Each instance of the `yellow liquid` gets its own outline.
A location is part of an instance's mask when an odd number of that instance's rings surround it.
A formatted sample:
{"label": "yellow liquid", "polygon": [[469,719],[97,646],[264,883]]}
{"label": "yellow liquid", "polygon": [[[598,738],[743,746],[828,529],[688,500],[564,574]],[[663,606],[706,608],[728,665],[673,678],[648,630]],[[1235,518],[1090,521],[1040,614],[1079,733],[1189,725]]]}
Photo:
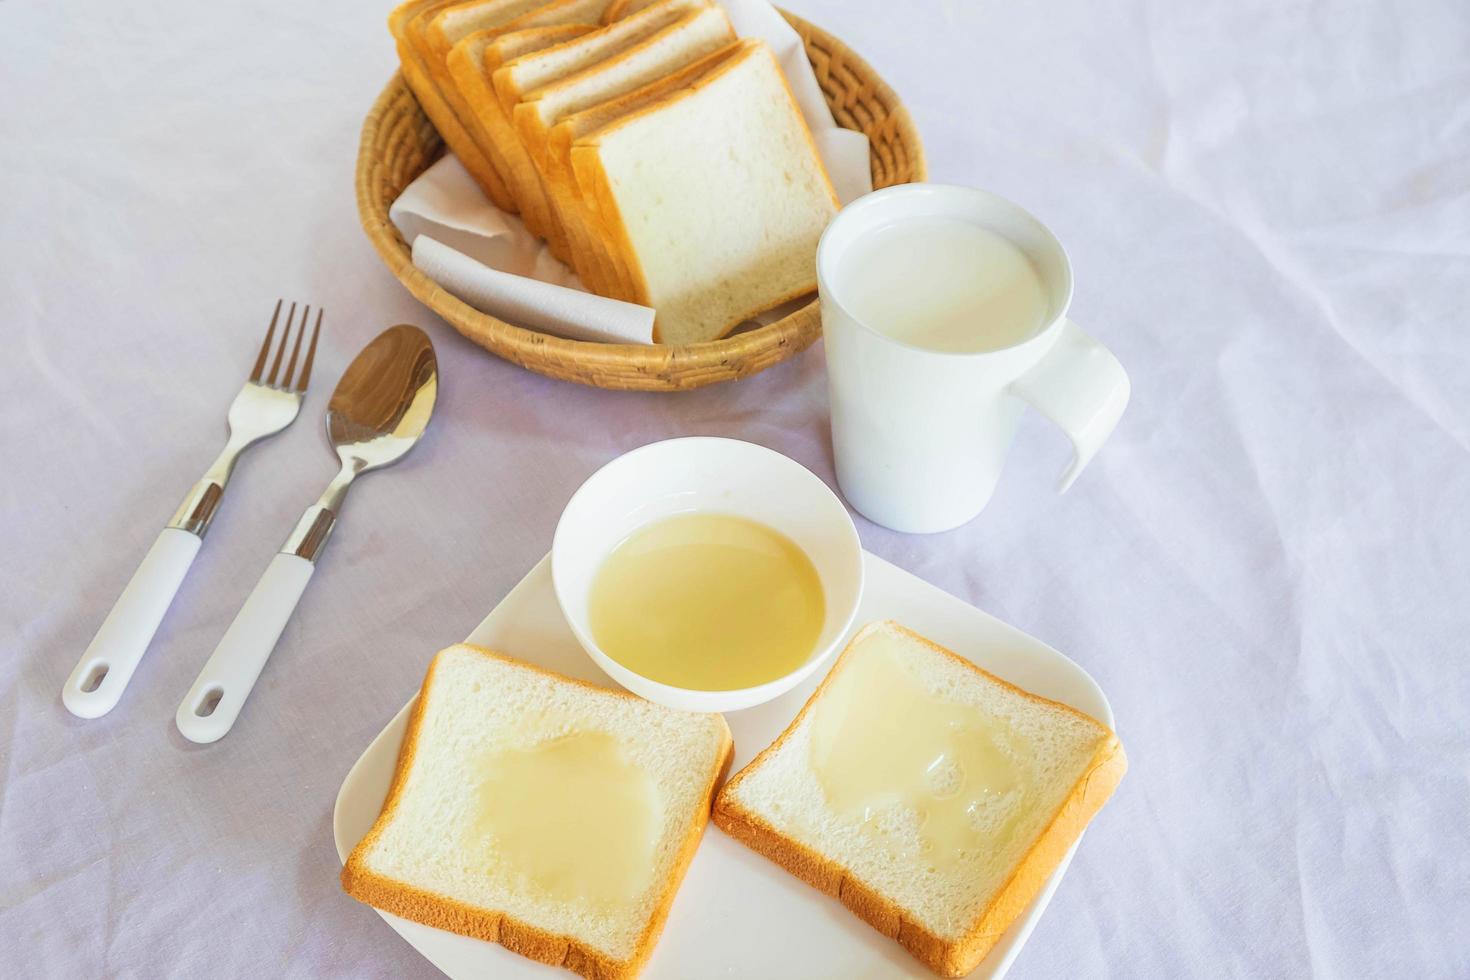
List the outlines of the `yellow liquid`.
{"label": "yellow liquid", "polygon": [[681,688],[711,691],[741,689],[776,680],[800,666],[811,655],[825,620],[825,601],[820,579],[809,557],[789,538],[758,522],[730,515],[695,513],[668,517],[635,531],[614,549],[596,574],[589,598],[589,623],[596,643],[608,656],[646,678]]}
{"label": "yellow liquid", "polygon": [[557,736],[527,748],[508,748],[489,753],[477,768],[483,775],[474,819],[468,833],[468,852],[492,873],[510,878],[520,889],[558,901],[603,909],[633,903],[649,885],[662,818],[662,808],[653,778],[628,760],[616,738],[604,732],[590,731]]}
{"label": "yellow liquid", "polygon": [[1002,720],[990,717],[974,707],[943,701],[926,689],[899,658],[893,637],[876,634],[855,648],[814,708],[810,762],[833,810],[860,824],[878,846],[890,846],[887,837],[894,810],[906,811],[917,820],[919,847],[931,870],[987,854],[1008,841],[1031,795],[1027,744]]}

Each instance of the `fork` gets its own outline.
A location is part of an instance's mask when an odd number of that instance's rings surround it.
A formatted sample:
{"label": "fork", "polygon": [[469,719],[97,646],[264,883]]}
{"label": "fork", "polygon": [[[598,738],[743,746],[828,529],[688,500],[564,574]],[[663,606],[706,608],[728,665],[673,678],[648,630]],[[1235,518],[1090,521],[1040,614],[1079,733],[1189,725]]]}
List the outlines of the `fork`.
{"label": "fork", "polygon": [[140,662],[200,548],[240,455],[251,445],[286,428],[298,414],[309,381],[322,320],[320,308],[298,378],[296,368],[311,310],[310,304],[304,307],[284,373],[281,368],[296,317],[297,303],[292,303],[268,374],[264,374],[284,301],[279,300],[249,379],[235,397],[228,411],[229,434],[225,447],[201,479],[189,491],[116,602],[63,687],[62,700],[67,709],[81,718],[98,718],[115,707]]}

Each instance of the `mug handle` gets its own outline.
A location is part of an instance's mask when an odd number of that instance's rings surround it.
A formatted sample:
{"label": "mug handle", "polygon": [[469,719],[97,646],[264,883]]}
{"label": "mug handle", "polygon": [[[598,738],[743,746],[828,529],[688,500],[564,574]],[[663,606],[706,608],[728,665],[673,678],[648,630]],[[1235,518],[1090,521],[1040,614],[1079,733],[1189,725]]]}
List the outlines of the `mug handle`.
{"label": "mug handle", "polygon": [[1074,455],[1058,482],[1057,493],[1066,491],[1112,432],[1129,400],[1130,383],[1126,372],[1113,354],[1069,320],[1064,320],[1060,337],[1034,366],[1008,386],[1008,391],[1029,404],[1062,429],[1073,443]]}

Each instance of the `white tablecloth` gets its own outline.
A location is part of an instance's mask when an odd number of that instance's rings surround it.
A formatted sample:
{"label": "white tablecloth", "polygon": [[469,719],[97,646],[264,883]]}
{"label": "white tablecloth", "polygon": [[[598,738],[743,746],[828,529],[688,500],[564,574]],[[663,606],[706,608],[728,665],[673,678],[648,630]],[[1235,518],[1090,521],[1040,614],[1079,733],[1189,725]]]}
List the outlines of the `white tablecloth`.
{"label": "white tablecloth", "polygon": [[[1015,976],[1470,976],[1470,557],[1470,347],[1463,318],[1470,267],[1470,10],[1462,0],[1408,2],[862,2],[791,0],[791,7],[848,39],[903,95],[924,135],[933,179],[995,189],[1035,210],[1070,247],[1077,272],[1076,318],[1115,350],[1133,377],[1133,401],[1111,443],[1066,497],[1049,491],[1067,452],[1061,436],[1029,416],[995,501],[970,527],[935,537],[902,537],[858,521],[866,547],[1059,647],[1084,665],[1109,693],[1132,764],[1016,965]],[[0,4],[0,460],[0,971],[9,976],[427,976],[433,971],[371,911],[341,895],[330,829],[331,802],[350,763],[417,685],[430,653],[465,635],[547,548],[562,503],[591,470],[626,449],[670,435],[718,433],[774,446],[832,480],[821,347],[750,380],[677,396],[611,393],[545,380],[482,353],[408,297],[357,227],[351,180],[360,120],[395,64],[382,3],[13,1]],[[318,422],[330,386],[361,343],[399,320],[423,324],[437,343],[444,387],[432,434],[399,468],[363,480],[296,615],[233,734],[210,748],[185,743],[173,728],[173,710],[283,535],[333,470]],[[278,295],[326,306],[315,390],[298,425],[246,458],[207,545],[120,708],[99,722],[74,719],[59,704],[60,686],[159,527],[223,440],[223,413]]]}

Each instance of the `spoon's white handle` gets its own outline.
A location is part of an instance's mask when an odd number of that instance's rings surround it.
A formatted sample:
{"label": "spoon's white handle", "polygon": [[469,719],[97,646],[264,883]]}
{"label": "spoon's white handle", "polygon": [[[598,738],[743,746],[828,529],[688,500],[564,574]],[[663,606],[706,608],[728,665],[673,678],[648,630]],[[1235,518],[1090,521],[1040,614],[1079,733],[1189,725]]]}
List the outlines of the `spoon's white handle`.
{"label": "spoon's white handle", "polygon": [[115,707],[150,644],[201,546],[201,537],[179,528],[164,528],[109,613],[62,689],[63,705],[76,716],[89,719],[101,717]]}
{"label": "spoon's white handle", "polygon": [[212,743],[229,732],[314,572],[315,564],[296,555],[279,553],[273,559],[200,673],[175,715],[177,728],[186,738],[197,743]]}

